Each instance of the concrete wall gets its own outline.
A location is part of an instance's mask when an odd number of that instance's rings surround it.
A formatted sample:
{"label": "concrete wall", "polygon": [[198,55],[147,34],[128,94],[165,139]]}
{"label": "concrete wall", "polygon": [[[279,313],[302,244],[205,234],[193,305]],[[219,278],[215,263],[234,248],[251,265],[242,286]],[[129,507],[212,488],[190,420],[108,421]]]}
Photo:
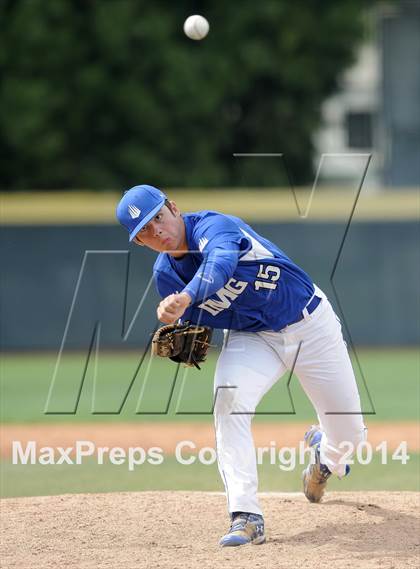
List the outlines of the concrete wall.
{"label": "concrete wall", "polygon": [[[85,265],[72,315],[72,324],[68,331],[68,347],[85,348],[90,344],[95,326],[99,326],[101,344],[105,347],[142,346],[147,342],[156,323],[155,308],[158,298],[152,285],[126,342],[121,343],[123,328],[127,329],[148,285],[155,254],[140,247],[128,246],[125,233],[116,225],[93,226],[3,227],[1,231],[1,345],[3,349],[58,349],[61,343],[84,257]],[[304,268],[329,296],[339,312],[341,306],[353,340],[358,345],[405,345],[419,343],[419,285],[420,281],[418,251],[419,225],[415,222],[354,222],[349,230],[335,274],[334,284],[338,293],[339,307],[333,294],[330,277],[345,229],[344,223],[318,223],[303,221],[297,223],[253,224],[256,229],[280,246],[288,255]],[[84,256],[86,250],[99,252]]]}

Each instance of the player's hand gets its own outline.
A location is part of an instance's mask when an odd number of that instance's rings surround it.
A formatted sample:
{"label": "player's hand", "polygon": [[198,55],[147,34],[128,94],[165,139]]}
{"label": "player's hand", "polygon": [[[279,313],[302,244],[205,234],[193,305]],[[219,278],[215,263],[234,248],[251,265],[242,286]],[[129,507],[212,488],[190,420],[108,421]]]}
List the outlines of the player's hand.
{"label": "player's hand", "polygon": [[176,322],[184,313],[191,302],[191,297],[186,293],[180,293],[178,294],[171,294],[160,302],[157,309],[157,316],[160,321],[166,324],[171,324]]}

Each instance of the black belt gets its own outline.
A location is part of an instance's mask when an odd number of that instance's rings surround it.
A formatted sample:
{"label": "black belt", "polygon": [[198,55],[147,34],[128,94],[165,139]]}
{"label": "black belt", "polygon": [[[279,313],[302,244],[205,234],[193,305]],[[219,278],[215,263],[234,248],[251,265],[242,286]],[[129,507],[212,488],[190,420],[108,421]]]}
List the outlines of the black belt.
{"label": "black belt", "polygon": [[[321,302],[322,298],[319,297],[315,295],[309,303],[305,307],[308,313],[308,314],[312,314]],[[302,311],[300,318],[290,323],[289,325],[297,323],[304,319],[304,315]]]}

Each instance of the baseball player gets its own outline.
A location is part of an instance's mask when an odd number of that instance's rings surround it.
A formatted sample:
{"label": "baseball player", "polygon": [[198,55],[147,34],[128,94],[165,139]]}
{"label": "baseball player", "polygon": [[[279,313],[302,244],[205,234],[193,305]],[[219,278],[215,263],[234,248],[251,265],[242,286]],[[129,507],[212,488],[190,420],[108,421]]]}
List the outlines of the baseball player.
{"label": "baseball player", "polygon": [[293,369],[317,413],[319,424],[308,431],[304,437],[315,456],[303,473],[303,491],[310,502],[321,501],[328,478],[334,474],[341,478],[347,474],[348,468],[343,459],[347,446],[340,448],[341,441],[349,441],[354,447],[366,437],[357,386],[339,322],[327,298],[306,273],[285,255],[277,246],[258,234],[240,218],[212,211],[204,211],[182,214],[175,204],[161,190],[149,185],[139,185],[125,192],[117,208],[117,218],[128,231],[130,242],[150,248],[160,253],[154,265],[154,278],[161,300],[157,308],[158,319],[165,324],[187,322],[226,330],[224,344],[217,363],[214,381],[214,417],[219,471],[225,487],[231,523],[230,528],[220,541],[220,546],[236,546],[249,543],[260,544],[265,542],[264,520],[257,496],[258,483],[255,451],[251,430],[253,413],[263,396],[286,371]]}

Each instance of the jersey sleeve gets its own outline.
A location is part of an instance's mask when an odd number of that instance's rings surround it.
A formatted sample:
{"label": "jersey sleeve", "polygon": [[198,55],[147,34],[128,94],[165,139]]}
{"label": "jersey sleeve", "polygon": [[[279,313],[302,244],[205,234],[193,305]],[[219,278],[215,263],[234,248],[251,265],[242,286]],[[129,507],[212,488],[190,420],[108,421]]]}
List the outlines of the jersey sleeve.
{"label": "jersey sleeve", "polygon": [[173,282],[166,278],[164,273],[160,271],[155,271],[154,278],[156,289],[159,295],[162,299],[168,296],[177,292],[174,286]]}
{"label": "jersey sleeve", "polygon": [[178,293],[184,288],[186,284],[172,269],[170,265],[165,260],[163,256],[159,256],[153,268],[153,276],[156,288],[159,295],[162,299],[172,294]]}
{"label": "jersey sleeve", "polygon": [[239,245],[233,242],[228,242],[224,247],[220,245],[211,249],[206,256],[192,279],[182,291],[187,293],[191,298],[193,303],[201,301],[212,295],[225,285],[232,276],[237,266],[240,252]]}
{"label": "jersey sleeve", "polygon": [[243,255],[250,249],[252,245],[248,237],[244,234],[236,223],[227,216],[216,212],[208,212],[195,226],[192,234],[194,243],[197,249],[204,255],[217,247],[221,247],[227,251],[229,243],[237,245],[239,249],[239,256]]}

